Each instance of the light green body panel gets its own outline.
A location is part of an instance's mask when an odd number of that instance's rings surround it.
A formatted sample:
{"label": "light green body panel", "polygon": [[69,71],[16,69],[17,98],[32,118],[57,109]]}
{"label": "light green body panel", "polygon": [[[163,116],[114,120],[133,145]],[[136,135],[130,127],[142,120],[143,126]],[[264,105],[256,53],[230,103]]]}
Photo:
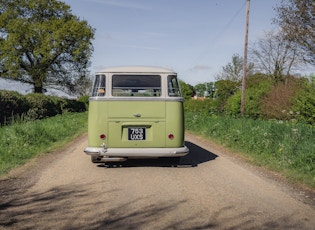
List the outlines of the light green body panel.
{"label": "light green body panel", "polygon": [[[143,101],[132,101],[124,100],[120,101],[114,100],[90,100],[89,107],[88,130],[88,137],[89,147],[99,147],[104,143],[107,148],[174,148],[184,146],[184,126],[183,103],[182,101],[151,101],[147,100]],[[133,127],[139,127],[146,128],[146,140],[128,140],[128,129]],[[106,134],[106,140],[100,140],[100,134]],[[167,138],[169,134],[173,134],[175,138],[171,139]]]}

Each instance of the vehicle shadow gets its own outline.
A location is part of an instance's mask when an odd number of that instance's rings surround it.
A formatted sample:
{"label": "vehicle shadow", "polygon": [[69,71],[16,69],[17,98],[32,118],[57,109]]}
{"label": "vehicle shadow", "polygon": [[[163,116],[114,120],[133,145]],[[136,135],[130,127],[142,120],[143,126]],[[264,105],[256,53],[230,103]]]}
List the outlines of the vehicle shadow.
{"label": "vehicle shadow", "polygon": [[122,167],[149,167],[147,166],[156,167],[195,167],[203,163],[213,160],[218,156],[215,154],[191,142],[185,142],[185,144],[189,149],[189,153],[185,156],[179,158],[179,160],[176,158],[161,158],[155,159],[157,158],[149,159],[129,159],[124,162],[119,162],[103,163],[98,165],[98,167],[105,167],[109,168]]}

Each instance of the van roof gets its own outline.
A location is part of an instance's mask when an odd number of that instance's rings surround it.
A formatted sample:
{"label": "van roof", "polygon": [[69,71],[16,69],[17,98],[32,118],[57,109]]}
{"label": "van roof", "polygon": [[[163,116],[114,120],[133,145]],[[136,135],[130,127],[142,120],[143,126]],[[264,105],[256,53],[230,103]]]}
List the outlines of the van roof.
{"label": "van roof", "polygon": [[149,66],[118,66],[116,67],[109,67],[99,71],[96,73],[102,73],[106,72],[113,73],[124,73],[122,72],[131,73],[139,73],[143,72],[150,73],[176,73],[171,69],[159,67]]}

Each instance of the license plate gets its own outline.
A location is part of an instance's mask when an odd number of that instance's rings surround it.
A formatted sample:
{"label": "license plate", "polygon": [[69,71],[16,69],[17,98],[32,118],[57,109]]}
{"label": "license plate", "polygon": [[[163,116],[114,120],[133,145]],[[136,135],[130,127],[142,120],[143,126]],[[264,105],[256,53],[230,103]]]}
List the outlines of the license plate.
{"label": "license plate", "polygon": [[136,128],[128,128],[128,140],[145,140],[146,138],[146,129],[144,128],[134,127]]}

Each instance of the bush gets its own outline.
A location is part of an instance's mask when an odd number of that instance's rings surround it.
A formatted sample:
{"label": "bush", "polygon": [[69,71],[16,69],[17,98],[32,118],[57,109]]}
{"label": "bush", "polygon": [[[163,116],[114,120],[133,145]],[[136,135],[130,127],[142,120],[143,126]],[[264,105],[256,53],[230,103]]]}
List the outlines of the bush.
{"label": "bush", "polygon": [[0,124],[6,124],[10,123],[13,118],[16,117],[20,116],[25,113],[30,109],[30,105],[25,97],[17,92],[8,91],[4,90],[0,90]]}
{"label": "bush", "polygon": [[64,107],[63,109],[64,113],[65,111],[70,112],[81,112],[86,111],[86,104],[83,102],[82,102],[75,100],[71,99],[73,100],[68,99],[68,101],[67,99]]}
{"label": "bush", "polygon": [[190,99],[189,100],[185,100],[184,105],[185,112],[186,111],[193,112],[199,114],[203,114],[205,115],[212,114],[217,112],[215,101],[211,99],[200,100],[196,100]]}
{"label": "bush", "polygon": [[298,92],[296,97],[293,102],[293,106],[292,109],[296,117],[299,121],[301,121],[314,125],[315,123],[315,81],[310,83],[311,84],[307,83],[303,86],[303,89]]}
{"label": "bush", "polygon": [[[255,75],[248,78],[247,83],[247,87],[245,95],[245,110],[244,112],[246,116],[253,118],[259,118],[261,113],[262,107],[262,101],[264,97],[268,94],[271,88],[271,83],[269,79],[265,77],[259,75]],[[227,115],[231,115],[235,116],[240,114],[241,102],[241,98],[242,92],[238,91],[237,93],[228,98],[225,108],[225,112]]]}
{"label": "bush", "polygon": [[64,106],[66,104],[66,100],[53,96],[48,96],[41,94],[36,93],[32,93],[32,94],[25,95],[31,107],[29,111],[27,111],[27,115],[32,119],[42,119],[48,117],[54,116],[58,114],[61,114]]}
{"label": "bush", "polygon": [[305,79],[301,79],[292,77],[288,77],[285,82],[281,82],[277,84],[272,88],[270,92],[265,98],[262,102],[262,117],[268,119],[287,120],[294,119],[295,115],[293,111],[293,107],[294,101],[296,96],[303,87],[305,83]]}
{"label": "bush", "polygon": [[81,101],[70,99],[61,98],[56,96],[49,96],[42,94],[33,93],[26,95],[22,95],[16,92],[10,91],[0,91],[0,124],[9,124],[14,119],[20,119],[25,121],[37,119],[41,119],[54,116],[66,112],[81,112],[86,111],[87,107],[85,103]]}
{"label": "bush", "polygon": [[88,109],[89,101],[89,95],[84,95],[80,97],[79,97],[78,101],[83,102],[85,104],[86,108],[87,109]]}

